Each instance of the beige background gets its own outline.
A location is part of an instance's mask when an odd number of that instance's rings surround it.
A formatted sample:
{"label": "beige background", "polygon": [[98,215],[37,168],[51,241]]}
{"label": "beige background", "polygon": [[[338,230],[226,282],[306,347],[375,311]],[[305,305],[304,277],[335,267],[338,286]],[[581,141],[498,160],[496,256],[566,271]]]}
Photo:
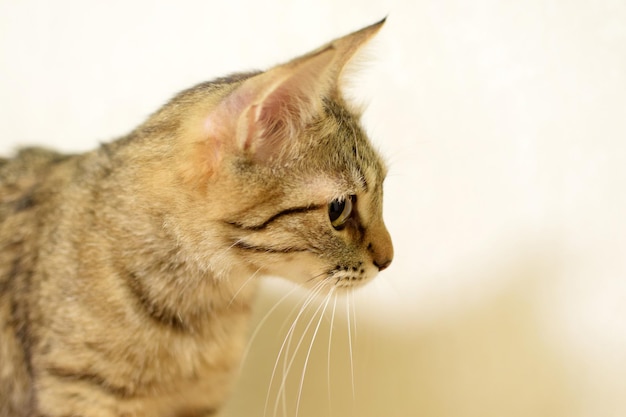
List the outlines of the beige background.
{"label": "beige background", "polygon": [[[39,143],[70,151],[84,151],[131,129],[175,92],[201,81],[236,70],[268,67],[389,14],[389,20],[370,51],[371,60],[354,84],[353,96],[369,104],[363,123],[392,166],[386,185],[385,216],[396,247],[395,263],[374,282],[350,300],[338,302],[331,332],[332,301],[320,322],[317,302],[310,304],[298,321],[289,356],[304,335],[285,384],[286,415],[295,416],[301,377],[313,332],[321,322],[308,361],[298,411],[300,417],[514,416],[605,417],[626,415],[626,85],[626,6],[623,1],[510,1],[400,0],[387,2],[320,0],[308,3],[281,1],[76,1],[0,0],[0,152],[6,154],[18,144]],[[283,417],[282,401],[275,410],[280,376],[270,385],[271,374],[285,336],[306,295],[295,291],[272,311],[255,336],[226,416]],[[280,282],[268,282],[259,301],[254,328],[291,288]]]}

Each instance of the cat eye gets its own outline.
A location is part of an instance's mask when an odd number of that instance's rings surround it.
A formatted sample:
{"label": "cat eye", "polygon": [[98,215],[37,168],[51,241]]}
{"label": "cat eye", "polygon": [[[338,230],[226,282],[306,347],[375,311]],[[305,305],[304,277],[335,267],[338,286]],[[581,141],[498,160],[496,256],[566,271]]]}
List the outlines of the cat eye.
{"label": "cat eye", "polygon": [[341,230],[352,213],[353,203],[356,199],[356,196],[352,195],[347,198],[341,199],[336,199],[329,203],[328,211],[331,224],[336,230]]}

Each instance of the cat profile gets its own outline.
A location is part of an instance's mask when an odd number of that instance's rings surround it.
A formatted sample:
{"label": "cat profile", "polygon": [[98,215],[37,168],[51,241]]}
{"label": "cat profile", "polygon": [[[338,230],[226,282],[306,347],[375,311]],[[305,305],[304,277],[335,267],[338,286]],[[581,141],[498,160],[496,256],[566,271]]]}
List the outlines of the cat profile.
{"label": "cat profile", "polygon": [[228,397],[244,348],[251,306],[261,275],[280,276],[319,291],[339,291],[366,283],[393,261],[393,247],[382,217],[382,186],[387,169],[360,126],[358,113],[345,102],[340,86],[344,69],[353,56],[383,25],[382,21],[331,42],[314,51],[263,72],[242,73],[204,83],[180,93],[128,135],[84,154],[66,155],[39,148],[22,149],[14,159],[0,159],[0,417],[212,416]]}

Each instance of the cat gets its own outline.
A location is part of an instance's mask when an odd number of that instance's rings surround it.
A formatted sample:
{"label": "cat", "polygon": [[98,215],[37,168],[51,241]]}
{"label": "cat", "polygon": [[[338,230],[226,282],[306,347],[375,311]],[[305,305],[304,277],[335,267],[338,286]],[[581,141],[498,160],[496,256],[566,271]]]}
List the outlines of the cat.
{"label": "cat", "polygon": [[178,94],[131,133],[85,154],[66,155],[39,148],[23,148],[13,159],[0,159],[0,417],[210,416],[216,414],[226,400],[242,357],[251,309],[260,276],[273,275],[328,292],[363,285],[391,263],[394,249],[382,218],[382,186],[387,169],[360,126],[358,112],[347,105],[340,88],[344,70],[359,49],[381,28],[383,20],[267,71],[242,73],[204,83]]}

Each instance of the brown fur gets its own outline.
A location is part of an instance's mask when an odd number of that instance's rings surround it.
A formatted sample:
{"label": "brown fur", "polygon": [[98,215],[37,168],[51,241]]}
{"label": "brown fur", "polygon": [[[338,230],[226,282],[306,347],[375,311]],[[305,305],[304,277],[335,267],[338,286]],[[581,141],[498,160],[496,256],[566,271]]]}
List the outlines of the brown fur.
{"label": "brown fur", "polygon": [[[328,291],[363,283],[389,264],[394,253],[382,219],[382,185],[385,169],[341,95],[338,80],[352,55],[382,26],[381,22],[265,72],[242,74],[200,85],[178,95],[129,135],[83,155],[63,155],[41,149],[24,149],[13,159],[0,161],[0,417],[202,416],[214,414],[225,401],[241,356],[258,275],[279,275],[308,286],[321,285]],[[329,202],[355,198],[353,213],[335,230],[329,219]]]}

